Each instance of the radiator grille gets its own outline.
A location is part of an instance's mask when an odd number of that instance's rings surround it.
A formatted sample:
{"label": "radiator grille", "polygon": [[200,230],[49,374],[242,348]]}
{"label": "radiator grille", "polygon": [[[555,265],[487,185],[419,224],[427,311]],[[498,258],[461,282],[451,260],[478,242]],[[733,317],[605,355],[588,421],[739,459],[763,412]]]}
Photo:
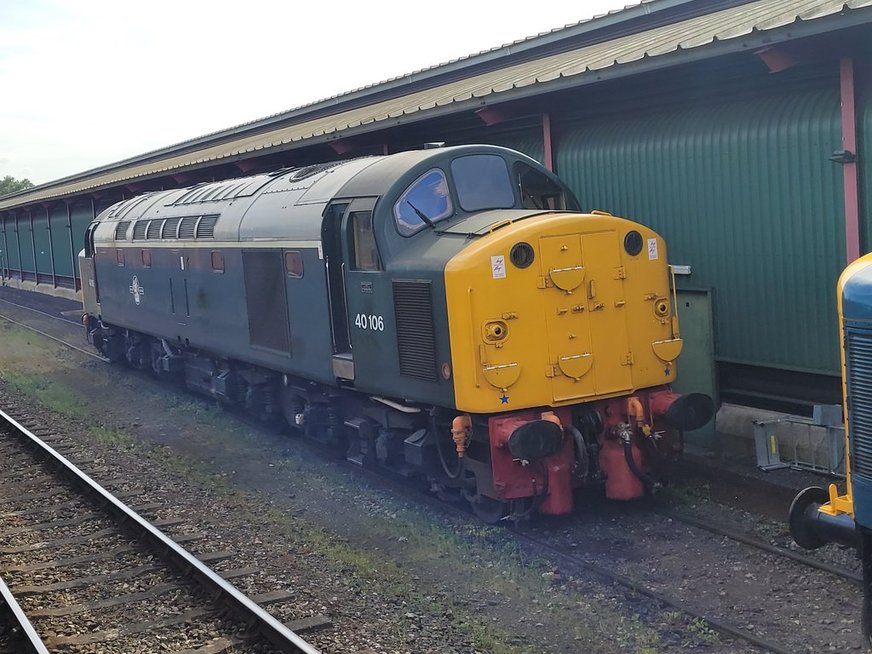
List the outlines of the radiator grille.
{"label": "radiator grille", "polygon": [[859,332],[848,330],[846,334],[846,360],[849,422],[851,449],[851,468],[854,473],[872,479],[872,333]]}
{"label": "radiator grille", "polygon": [[168,239],[173,239],[177,238],[178,226],[181,220],[178,216],[173,218],[169,218],[165,220],[162,230],[161,238]]}
{"label": "radiator grille", "polygon": [[125,240],[130,221],[122,221],[117,224],[115,232],[115,240]]}
{"label": "radiator grille", "polygon": [[217,215],[203,215],[196,227],[196,238],[214,238],[214,228],[219,216]]}
{"label": "radiator grille", "polygon": [[178,237],[181,239],[190,239],[194,238],[194,233],[197,221],[197,217],[184,217],[181,222],[179,229]]}
{"label": "radiator grille", "polygon": [[146,234],[146,230],[150,221],[139,220],[134,225],[133,238],[136,240],[144,239]]}
{"label": "radiator grille", "polygon": [[161,219],[150,220],[147,230],[146,237],[148,239],[159,239],[161,236],[161,230],[163,223]]}
{"label": "radiator grille", "polygon": [[393,288],[400,372],[404,376],[430,381],[436,381],[436,354],[432,302],[431,285],[429,281],[419,281],[393,281]]}

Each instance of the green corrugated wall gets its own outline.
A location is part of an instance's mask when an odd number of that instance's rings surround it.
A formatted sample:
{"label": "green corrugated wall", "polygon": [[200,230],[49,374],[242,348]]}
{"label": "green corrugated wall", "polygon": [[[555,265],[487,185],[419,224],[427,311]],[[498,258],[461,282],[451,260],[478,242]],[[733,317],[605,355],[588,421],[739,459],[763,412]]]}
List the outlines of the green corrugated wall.
{"label": "green corrugated wall", "polygon": [[14,220],[11,216],[3,220],[4,239],[2,247],[4,248],[4,262],[8,270],[18,270],[20,265],[18,250],[17,233]]}
{"label": "green corrugated wall", "polygon": [[72,249],[70,243],[70,229],[67,220],[66,205],[57,205],[50,210],[50,228],[51,243],[54,260],[55,274],[59,277],[73,277]]}
{"label": "green corrugated wall", "polygon": [[40,276],[50,277],[52,274],[52,261],[51,254],[52,250],[50,240],[49,224],[47,216],[43,211],[34,212],[33,219],[33,235],[36,260],[36,269]]}
{"label": "green corrugated wall", "polygon": [[92,210],[90,206],[81,206],[77,205],[72,208],[71,213],[73,249],[76,259],[74,262],[75,275],[79,277],[78,258],[79,253],[84,247],[84,235],[88,226],[92,219]]}
{"label": "green corrugated wall", "polygon": [[542,130],[540,129],[531,131],[508,133],[484,137],[487,143],[513,149],[523,153],[540,162],[544,162],[544,143]]}
{"label": "green corrugated wall", "polygon": [[692,265],[693,275],[680,283],[687,287],[715,289],[716,355],[720,360],[835,374],[838,370],[835,285],[845,262],[842,168],[828,159],[841,145],[838,80],[822,87],[631,116],[605,118],[562,126],[555,152],[556,171],[575,190],[584,208],[606,210],[652,226],[667,239],[671,263]]}

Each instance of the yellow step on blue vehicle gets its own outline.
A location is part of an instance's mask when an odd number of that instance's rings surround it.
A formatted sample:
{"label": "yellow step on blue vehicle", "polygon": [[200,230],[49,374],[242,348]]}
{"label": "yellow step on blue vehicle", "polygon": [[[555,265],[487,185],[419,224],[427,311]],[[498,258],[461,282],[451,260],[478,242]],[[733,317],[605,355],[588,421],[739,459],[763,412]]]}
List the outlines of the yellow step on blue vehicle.
{"label": "yellow step on blue vehicle", "polygon": [[872,649],[872,254],[868,254],[848,266],[841,276],[838,285],[838,313],[840,329],[842,377],[846,442],[846,486],[843,494],[834,483],[825,488],[811,487],[800,492],[793,501],[789,515],[790,532],[797,544],[807,549],[815,549],[832,542],[855,547],[862,561],[864,594],[862,614],[863,632],[867,651]]}

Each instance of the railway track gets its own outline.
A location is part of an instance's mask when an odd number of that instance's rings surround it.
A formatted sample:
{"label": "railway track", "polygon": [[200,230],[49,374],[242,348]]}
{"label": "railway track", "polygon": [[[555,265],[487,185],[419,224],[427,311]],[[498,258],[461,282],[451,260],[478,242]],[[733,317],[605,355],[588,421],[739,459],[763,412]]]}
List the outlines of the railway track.
{"label": "railway track", "polygon": [[[780,643],[773,639],[754,633],[748,629],[703,609],[695,602],[666,591],[656,589],[638,577],[618,571],[614,565],[601,563],[590,557],[579,556],[575,547],[562,546],[526,527],[506,525],[506,529],[516,539],[524,544],[539,557],[560,563],[564,572],[576,572],[581,579],[593,576],[610,585],[615,585],[654,601],[661,611],[677,610],[686,616],[691,624],[703,624],[711,630],[732,640],[735,644],[742,643],[757,651],[775,654],[796,654],[801,651],[794,645]],[[417,490],[418,500],[440,512],[464,519],[478,521],[469,511],[455,503],[438,498],[422,490]],[[357,475],[363,474],[376,484],[389,484],[394,492],[408,493],[409,487],[407,480],[386,475],[349,463],[339,464]],[[793,559],[804,564],[804,559]],[[827,567],[811,566],[823,570]],[[731,648],[730,652],[738,651]]]}
{"label": "railway track", "polygon": [[[50,433],[37,436],[21,422],[0,409],[0,459],[5,463],[0,474],[0,569],[7,625],[17,625],[5,631],[13,652],[71,651],[130,652],[174,652],[178,654],[216,654],[223,651],[317,654],[318,650],[259,606],[289,599],[293,594],[280,590],[249,599],[226,580],[253,574],[253,569],[226,570],[219,574],[206,564],[228,558],[230,553],[218,552],[195,557],[180,545],[197,539],[198,534],[181,534],[172,539],[160,530],[178,523],[172,520],[148,522],[120,499],[138,500],[136,488],[112,495],[49,444],[63,438]],[[159,508],[151,503],[136,507],[142,514]]]}
{"label": "railway track", "polygon": [[[58,336],[36,328],[32,326],[4,315],[0,315],[2,320],[31,331],[90,357],[106,362],[109,360],[94,352],[73,344]],[[4,298],[0,298],[0,305],[12,306],[18,309],[23,309],[30,313],[39,315],[50,319],[54,321],[70,325],[79,329],[83,329],[82,324],[64,317],[45,312],[22,304],[16,303]]]}
{"label": "railway track", "polygon": [[862,574],[846,568],[819,560],[814,558],[770,543],[744,532],[723,525],[716,522],[689,515],[668,508],[658,508],[654,512],[659,515],[714,534],[725,537],[764,552],[789,559],[810,568],[822,571],[846,580],[860,586],[863,582]]}
{"label": "railway track", "polygon": [[[701,623],[714,631],[755,650],[784,654],[803,651],[794,643],[780,642],[777,637],[768,636],[758,629],[756,633],[745,626],[736,623],[702,607],[694,598],[683,597],[646,581],[642,575],[620,570],[615,565],[596,560],[594,556],[580,556],[574,548],[566,547],[525,529],[511,529],[512,536],[546,557],[561,563],[564,569],[580,571],[649,599],[663,611],[679,611],[694,623]],[[662,517],[668,517],[689,527],[729,539],[755,549],[769,556],[775,556],[803,569],[810,569],[836,578],[855,586],[860,576],[856,573],[770,544],[717,523],[685,515],[669,509],[654,509]],[[469,514],[455,505],[439,500],[422,492],[419,497],[424,502],[443,512],[462,515],[469,520]],[[403,482],[363,469],[364,474],[381,484],[399,485]],[[80,349],[55,335],[51,338],[75,349]],[[349,469],[353,468],[356,474],[362,474],[359,466],[348,464]],[[816,651],[810,644],[805,651]],[[403,492],[408,493],[408,486],[403,486]]]}
{"label": "railway track", "polygon": [[[592,576],[608,584],[617,586],[653,601],[662,612],[678,611],[688,618],[687,622],[697,626],[701,624],[732,641],[729,652],[737,651],[733,647],[743,645],[757,651],[775,654],[797,654],[803,651],[815,652],[824,651],[810,644],[804,650],[795,643],[781,641],[776,637],[763,633],[769,629],[761,624],[750,628],[722,615],[720,611],[707,608],[701,597],[687,597],[646,581],[640,573],[622,572],[609,555],[605,563],[594,556],[579,555],[579,550],[585,551],[585,540],[592,525],[585,521],[578,525],[580,533],[574,533],[572,546],[561,544],[549,530],[540,533],[535,524],[522,526],[506,526],[506,530],[539,558],[544,558],[558,564],[562,573],[586,579]],[[664,509],[646,512],[646,516],[669,517],[690,527],[723,537],[781,559],[788,565],[798,569],[814,570],[825,574],[819,588],[826,589],[824,582],[834,577],[855,587],[863,578],[856,573],[767,543],[761,540],[714,523]],[[437,498],[427,492],[418,491],[418,499],[441,512],[466,519],[479,520],[471,516],[470,512],[454,503]],[[384,475],[350,463],[345,466],[356,474],[364,474],[374,482],[391,484],[394,491],[408,493],[409,488],[406,480]],[[820,598],[816,593],[812,609],[819,609],[817,602]],[[693,562],[688,560],[687,571],[694,570]],[[634,540],[628,531],[623,537],[627,540]],[[794,628],[780,628],[782,634]],[[722,609],[728,609],[724,600]],[[827,651],[842,651],[836,648]]]}
{"label": "railway track", "polygon": [[747,630],[700,610],[687,601],[673,595],[655,590],[639,580],[616,571],[611,568],[581,557],[565,548],[557,546],[538,537],[517,529],[512,529],[514,535],[567,566],[592,573],[604,581],[616,584],[626,589],[655,601],[663,607],[677,610],[697,621],[701,621],[711,629],[725,636],[748,644],[763,651],[775,654],[796,654],[796,650],[751,633]]}

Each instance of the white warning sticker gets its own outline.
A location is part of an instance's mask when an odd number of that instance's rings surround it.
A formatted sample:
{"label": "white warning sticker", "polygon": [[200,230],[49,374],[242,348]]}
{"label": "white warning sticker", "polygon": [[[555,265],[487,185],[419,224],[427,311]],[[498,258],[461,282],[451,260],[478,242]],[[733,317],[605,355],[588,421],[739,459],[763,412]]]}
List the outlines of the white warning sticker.
{"label": "white warning sticker", "polygon": [[658,244],[656,238],[649,238],[647,241],[648,256],[649,260],[656,260],[659,258],[658,253]]}
{"label": "white warning sticker", "polygon": [[498,256],[492,256],[491,259],[492,275],[493,279],[501,279],[506,278],[505,256],[500,255]]}

